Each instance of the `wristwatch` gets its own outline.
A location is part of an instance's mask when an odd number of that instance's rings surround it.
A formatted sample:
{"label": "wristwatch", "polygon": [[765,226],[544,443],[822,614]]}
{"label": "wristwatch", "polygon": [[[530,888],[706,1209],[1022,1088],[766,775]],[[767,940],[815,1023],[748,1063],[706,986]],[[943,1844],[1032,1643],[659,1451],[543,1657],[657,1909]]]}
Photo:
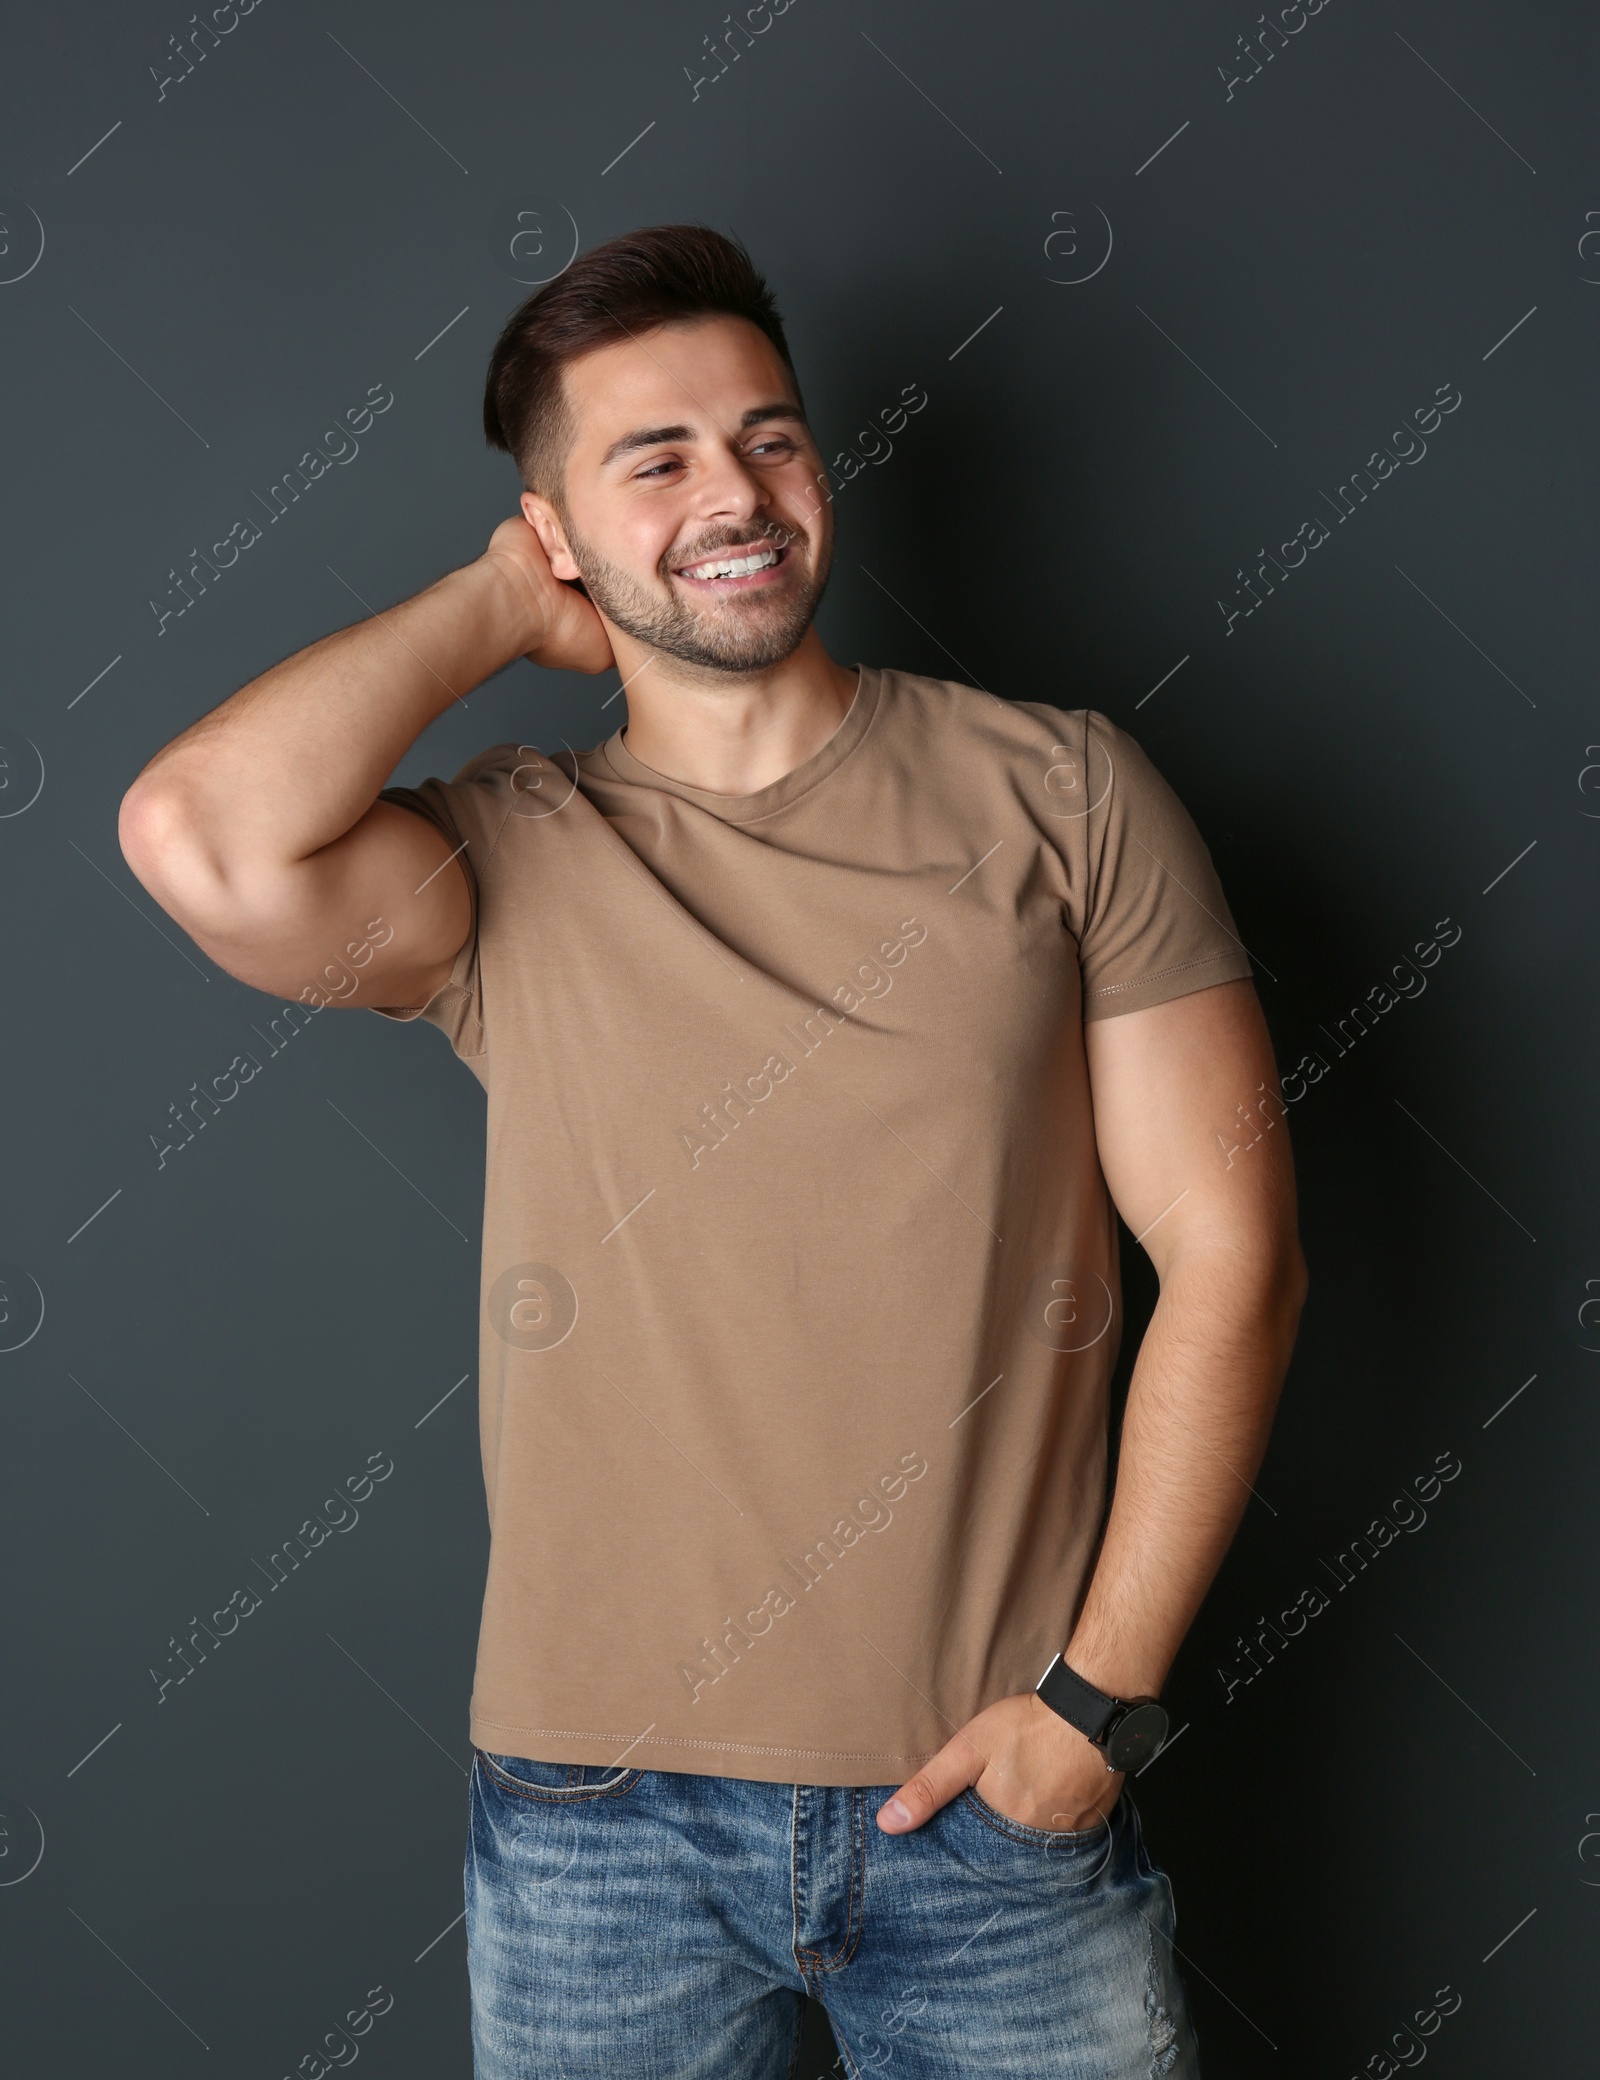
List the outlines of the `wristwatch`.
{"label": "wristwatch", "polygon": [[1108,1696],[1074,1672],[1059,1652],[1035,1687],[1039,1697],[1105,1753],[1107,1770],[1114,1773],[1137,1768],[1152,1758],[1165,1742],[1169,1720],[1166,1711],[1153,1697],[1122,1699]]}

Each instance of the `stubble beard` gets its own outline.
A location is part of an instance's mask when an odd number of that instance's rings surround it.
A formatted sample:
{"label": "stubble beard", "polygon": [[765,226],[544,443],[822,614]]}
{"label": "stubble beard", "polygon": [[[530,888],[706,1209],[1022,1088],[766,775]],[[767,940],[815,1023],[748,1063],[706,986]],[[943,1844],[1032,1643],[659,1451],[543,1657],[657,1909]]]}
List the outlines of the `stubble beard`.
{"label": "stubble beard", "polygon": [[831,545],[823,540],[815,563],[794,561],[798,577],[780,601],[754,595],[736,595],[700,608],[673,590],[670,571],[722,552],[789,542],[791,561],[810,548],[806,535],[775,526],[749,531],[722,529],[684,551],[674,548],[660,561],[660,591],[648,589],[581,537],[568,519],[564,531],[591,601],[606,617],[640,643],[695,670],[746,676],[781,665],[799,647],[812,621],[827,580]]}

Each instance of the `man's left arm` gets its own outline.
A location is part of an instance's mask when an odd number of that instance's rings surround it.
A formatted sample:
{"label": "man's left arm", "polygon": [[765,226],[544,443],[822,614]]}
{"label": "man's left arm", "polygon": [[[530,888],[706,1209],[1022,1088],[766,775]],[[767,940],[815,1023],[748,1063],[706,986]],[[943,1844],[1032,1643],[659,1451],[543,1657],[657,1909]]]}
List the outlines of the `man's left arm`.
{"label": "man's left arm", "polygon": [[[1132,1371],[1115,1483],[1099,1557],[1064,1657],[1075,1672],[1109,1696],[1157,1695],[1235,1533],[1265,1448],[1306,1290],[1287,1128],[1269,1035],[1251,983],[1231,980],[1146,1009],[1088,1022],[1085,1033],[1100,1161],[1116,1207],[1156,1266],[1161,1292]],[[969,1785],[998,1810],[1033,1826],[1069,1830],[1094,1825],[1122,1788],[1100,1750],[1030,1690],[981,1711],[879,1811],[879,1826],[894,1834],[917,1826]],[[1253,1126],[1238,1126],[1241,1105]]]}

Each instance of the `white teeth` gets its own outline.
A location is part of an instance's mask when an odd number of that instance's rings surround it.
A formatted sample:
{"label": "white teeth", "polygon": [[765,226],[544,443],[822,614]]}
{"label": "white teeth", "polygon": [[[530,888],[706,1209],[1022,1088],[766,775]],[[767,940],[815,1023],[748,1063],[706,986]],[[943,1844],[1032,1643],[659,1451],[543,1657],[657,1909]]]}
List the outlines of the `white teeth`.
{"label": "white teeth", "polygon": [[777,551],[766,549],[745,557],[718,560],[691,567],[685,574],[698,579],[713,579],[746,575],[770,566],[778,560]]}

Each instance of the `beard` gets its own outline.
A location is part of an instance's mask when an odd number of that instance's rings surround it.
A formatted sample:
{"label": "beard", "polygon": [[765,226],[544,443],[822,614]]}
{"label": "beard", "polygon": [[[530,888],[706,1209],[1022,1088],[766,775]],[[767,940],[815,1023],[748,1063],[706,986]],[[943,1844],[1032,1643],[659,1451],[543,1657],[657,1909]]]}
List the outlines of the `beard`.
{"label": "beard", "polygon": [[592,603],[610,620],[636,640],[695,669],[733,675],[757,674],[784,662],[798,648],[814,616],[828,577],[829,547],[825,541],[815,563],[801,561],[798,553],[808,548],[808,538],[796,530],[789,535],[787,561],[793,575],[779,593],[737,594],[701,605],[673,591],[670,572],[724,552],[775,545],[773,529],[716,528],[684,549],[675,545],[658,563],[661,591],[646,587],[580,536],[569,520],[564,531]]}

